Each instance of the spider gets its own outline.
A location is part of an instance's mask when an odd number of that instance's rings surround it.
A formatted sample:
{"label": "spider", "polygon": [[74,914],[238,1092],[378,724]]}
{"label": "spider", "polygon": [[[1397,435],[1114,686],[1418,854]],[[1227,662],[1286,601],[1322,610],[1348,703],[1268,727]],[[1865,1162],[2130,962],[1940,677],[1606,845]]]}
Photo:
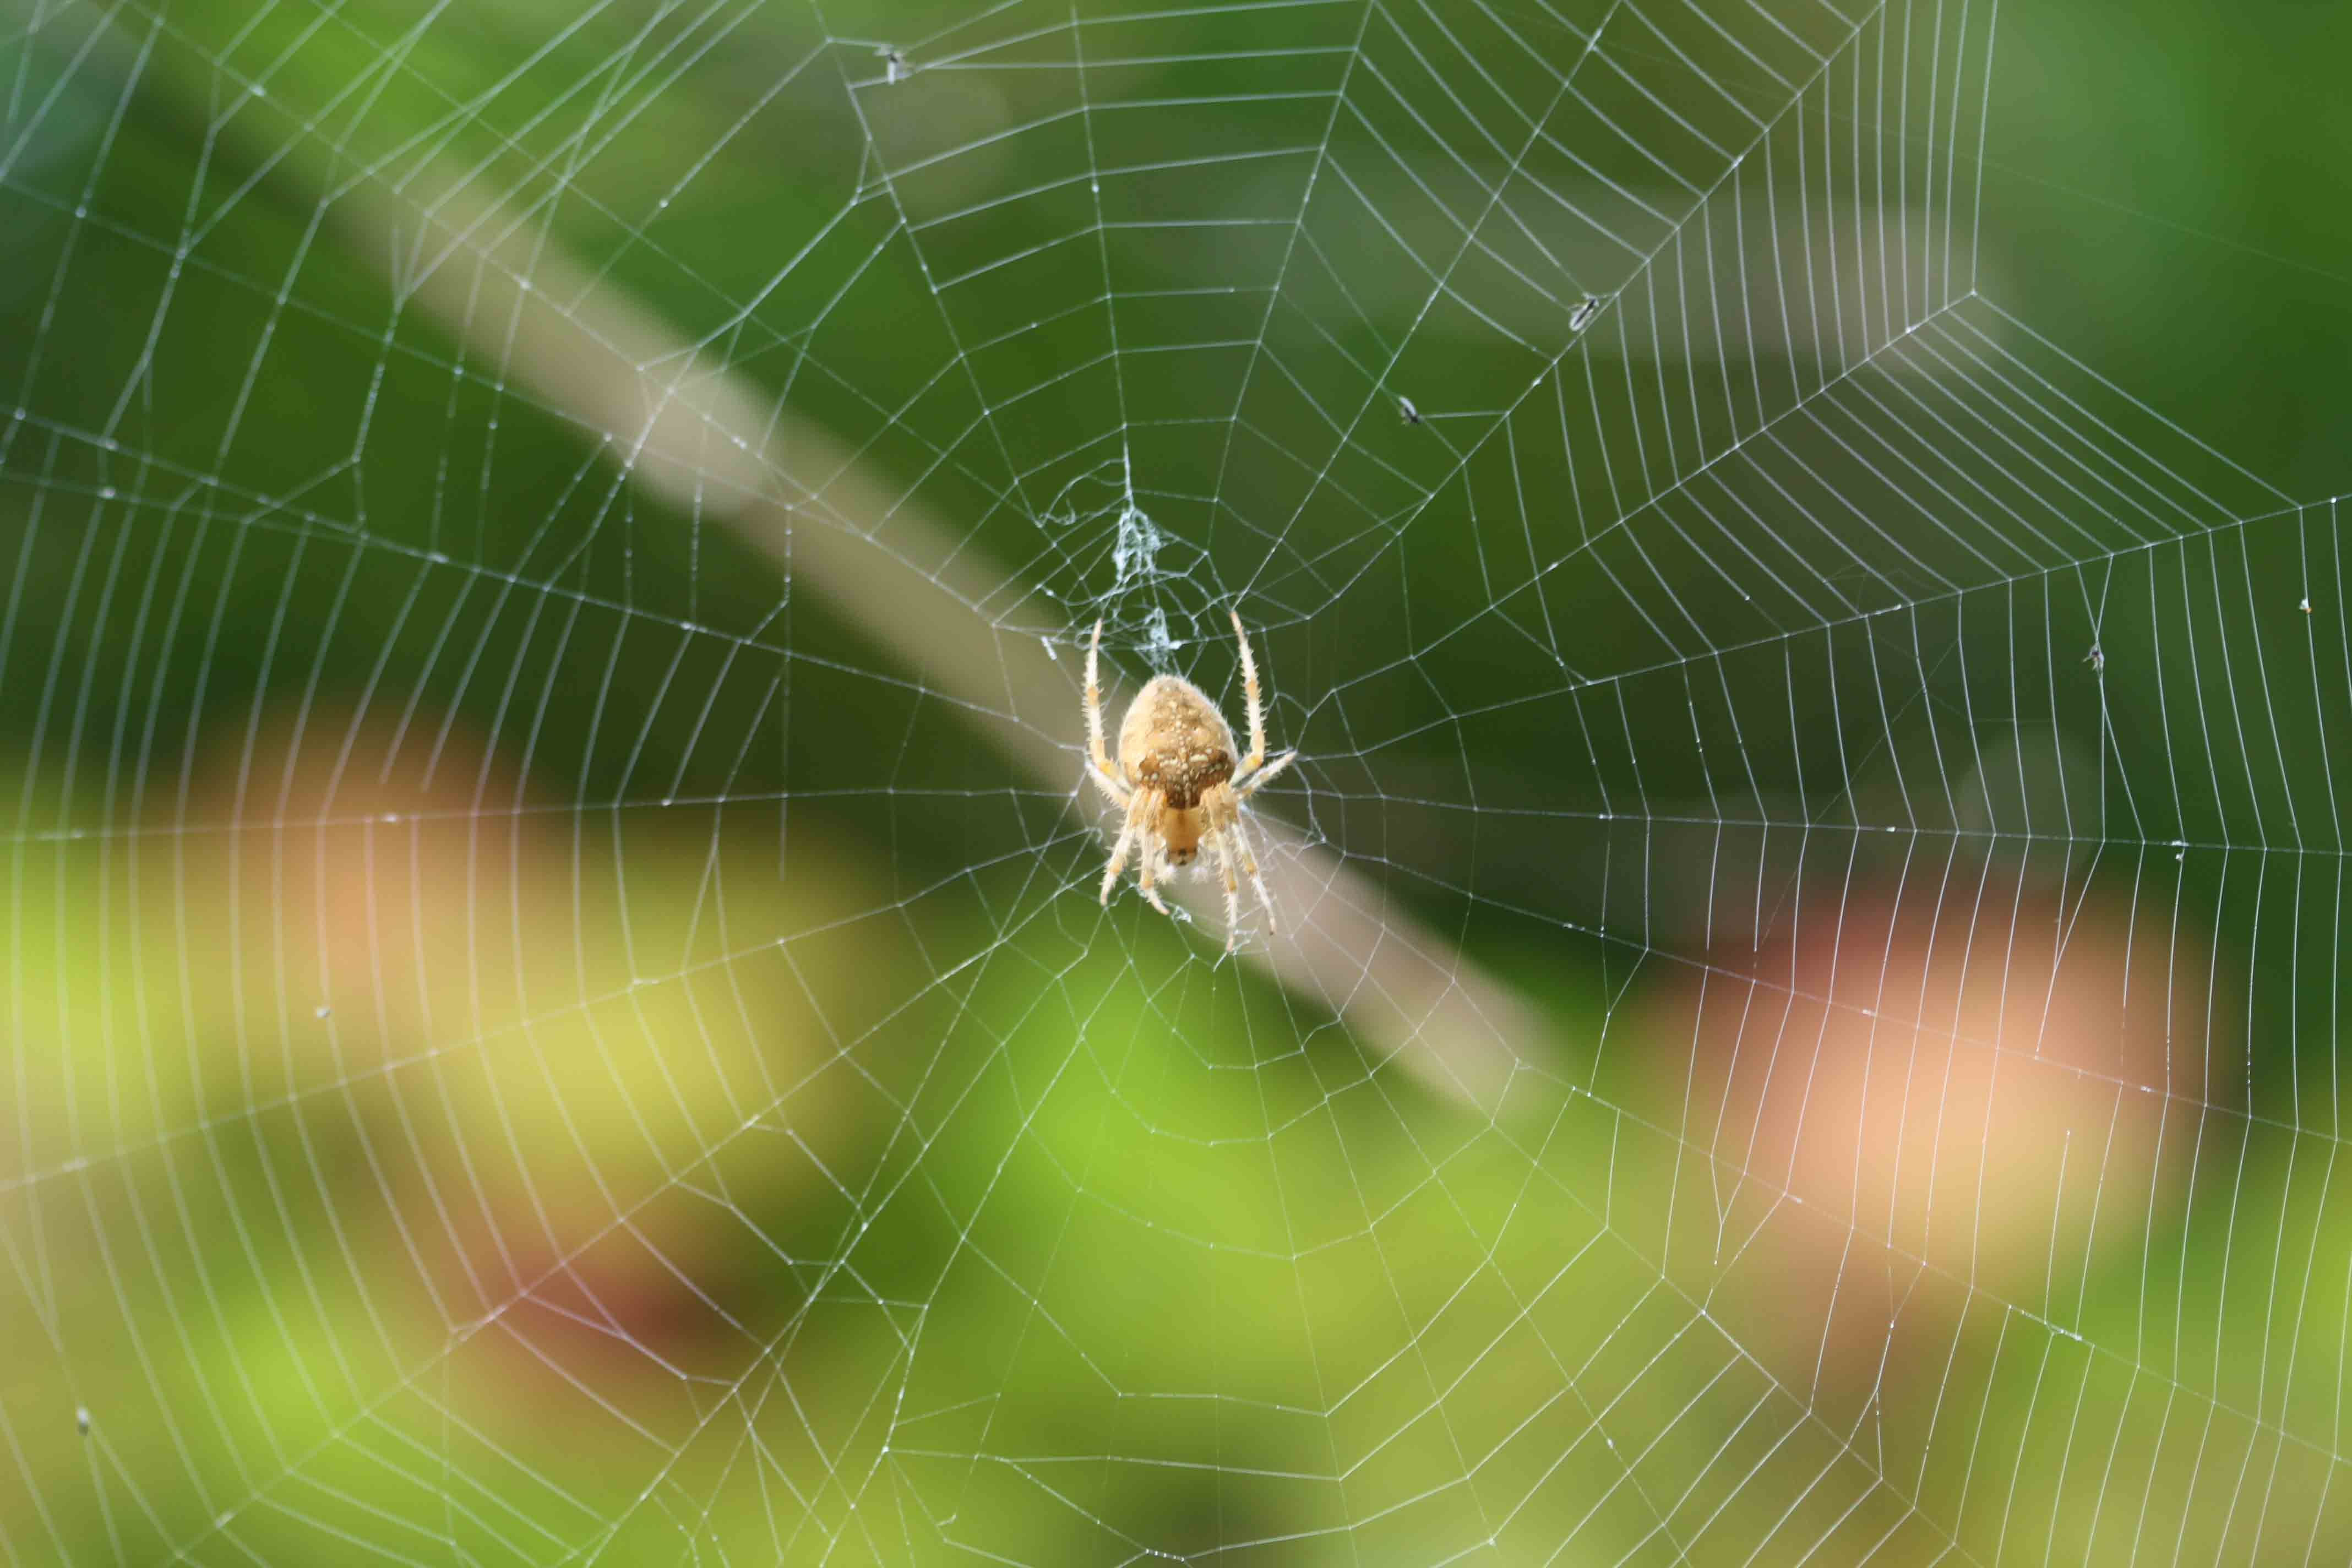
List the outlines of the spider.
{"label": "spider", "polygon": [[1086,711],[1091,756],[1088,777],[1124,815],[1122,828],[1101,881],[1098,898],[1105,906],[1131,850],[1138,854],[1139,891],[1161,915],[1170,913],[1155,887],[1160,866],[1190,867],[1204,839],[1216,854],[1224,886],[1229,952],[1233,952],[1241,918],[1237,864],[1250,880],[1274,930],[1276,914],[1244,826],[1243,802],[1295,761],[1295,750],[1268,762],[1259,686],[1251,648],[1236,612],[1231,616],[1239,646],[1250,736],[1250,751],[1239,759],[1233,731],[1209,696],[1181,676],[1159,675],[1148,682],[1129,705],[1119,725],[1117,766],[1106,751],[1097,668],[1102,621],[1095,625],[1087,664]]}

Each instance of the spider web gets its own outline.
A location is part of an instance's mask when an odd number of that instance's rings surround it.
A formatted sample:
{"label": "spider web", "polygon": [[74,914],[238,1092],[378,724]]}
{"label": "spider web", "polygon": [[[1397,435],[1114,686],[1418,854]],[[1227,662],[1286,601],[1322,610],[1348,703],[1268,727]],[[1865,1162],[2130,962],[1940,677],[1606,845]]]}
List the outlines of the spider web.
{"label": "spider web", "polygon": [[[8,1562],[1995,1563],[2340,1561],[2352,1548],[2343,1398],[2352,1242],[2336,1204],[2346,845],[2337,770],[2352,695],[2338,513],[2230,458],[2072,344],[2084,325],[1987,196],[1986,137],[2018,65],[1992,2],[1388,5],[1307,0],[1119,11],[1020,3],[874,13],[753,0],[487,8],[120,4],[20,11],[0,55],[0,518],[6,858],[0,1548]],[[1108,837],[1080,769],[1085,633],[1100,617],[1114,703],[1171,669],[1240,711],[1227,609],[1248,622],[1289,773],[1255,801],[1280,921],[1225,956],[1219,889],[1194,883],[1172,921],[1096,890]]]}

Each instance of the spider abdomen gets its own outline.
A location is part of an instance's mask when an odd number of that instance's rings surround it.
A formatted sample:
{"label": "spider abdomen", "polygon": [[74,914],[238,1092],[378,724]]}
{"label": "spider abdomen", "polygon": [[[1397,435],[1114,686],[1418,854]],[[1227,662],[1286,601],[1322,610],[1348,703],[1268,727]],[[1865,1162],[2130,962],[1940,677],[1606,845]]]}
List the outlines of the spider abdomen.
{"label": "spider abdomen", "polygon": [[1161,675],[1149,682],[1129,707],[1119,730],[1118,757],[1131,784],[1158,791],[1171,810],[1190,811],[1197,807],[1204,791],[1233,777],[1236,765],[1232,732],[1207,697],[1197,687],[1179,677]]}

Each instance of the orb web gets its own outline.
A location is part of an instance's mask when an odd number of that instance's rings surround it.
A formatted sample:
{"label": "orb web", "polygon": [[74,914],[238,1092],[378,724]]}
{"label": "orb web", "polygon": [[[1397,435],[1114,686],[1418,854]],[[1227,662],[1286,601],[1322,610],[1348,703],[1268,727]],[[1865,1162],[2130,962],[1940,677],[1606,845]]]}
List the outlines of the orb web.
{"label": "orb web", "polygon": [[[0,771],[7,862],[0,1544],[12,1561],[1774,1563],[2332,1561],[2352,1542],[2341,1406],[2352,1237],[2334,1217],[2346,845],[2337,772],[2352,687],[2336,500],[2299,499],[2077,348],[1988,203],[1987,136],[2014,68],[1993,4],[984,5],[150,6],[27,13],[5,34],[0,362]],[[1099,618],[1113,709],[1151,672],[1183,672],[1239,716],[1229,612],[1256,638],[1272,744],[1301,760],[1256,802],[1281,921],[1225,955],[1218,889],[1192,884],[1172,918],[1096,891],[1111,826],[1082,780],[1084,640]]]}

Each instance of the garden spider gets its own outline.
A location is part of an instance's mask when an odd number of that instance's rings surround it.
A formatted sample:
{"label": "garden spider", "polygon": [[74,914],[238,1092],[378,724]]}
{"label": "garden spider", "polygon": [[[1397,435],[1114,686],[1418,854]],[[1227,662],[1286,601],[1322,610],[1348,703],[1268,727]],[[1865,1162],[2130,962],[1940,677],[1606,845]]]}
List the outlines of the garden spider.
{"label": "garden spider", "polygon": [[1088,776],[1124,814],[1123,826],[1100,884],[1099,898],[1105,906],[1131,850],[1138,854],[1139,890],[1155,910],[1170,913],[1154,885],[1160,863],[1179,868],[1192,864],[1204,839],[1216,854],[1224,884],[1229,953],[1234,947],[1241,918],[1236,861],[1265,910],[1269,932],[1275,928],[1275,910],[1244,829],[1242,803],[1296,760],[1295,750],[1267,762],[1260,691],[1253,655],[1237,612],[1231,616],[1239,646],[1250,736],[1250,752],[1237,759],[1234,732],[1210,698],[1192,682],[1174,675],[1155,675],[1129,704],[1119,726],[1117,766],[1106,752],[1097,668],[1102,621],[1097,621],[1088,652],[1085,706],[1091,757]]}

